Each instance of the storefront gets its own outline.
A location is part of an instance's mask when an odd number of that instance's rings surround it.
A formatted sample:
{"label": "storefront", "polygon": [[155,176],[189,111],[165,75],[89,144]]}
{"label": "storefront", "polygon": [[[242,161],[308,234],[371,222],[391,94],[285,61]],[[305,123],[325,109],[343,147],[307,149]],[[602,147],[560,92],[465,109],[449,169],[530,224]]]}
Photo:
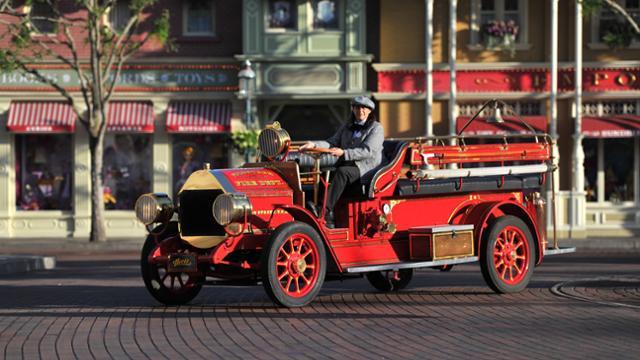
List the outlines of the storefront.
{"label": "storefront", "polygon": [[[640,104],[636,98],[640,68],[635,64],[607,64],[584,64],[582,87],[584,91],[580,123],[581,145],[576,153],[573,146],[573,137],[576,121],[574,99],[574,71],[571,64],[561,64],[558,87],[559,93],[558,133],[560,180],[563,185],[558,192],[558,228],[562,237],[570,233],[597,236],[638,234],[640,230]],[[457,97],[455,111],[454,132],[459,132],[485,101],[494,98],[502,100],[525,122],[536,131],[549,132],[549,71],[538,65],[493,63],[489,65],[466,63],[460,65],[456,75]],[[413,64],[374,64],[378,77],[378,91],[375,95],[380,101],[382,124],[394,132],[391,136],[423,136],[424,116],[416,116],[408,121],[402,113],[422,114],[425,78],[423,69]],[[449,72],[439,63],[433,73],[434,109],[434,135],[443,135],[451,132],[445,110],[449,100]],[[489,135],[531,132],[514,115],[503,112],[505,123],[493,124],[475,120],[464,132],[470,135]],[[581,156],[580,151],[584,153],[584,172],[574,175],[572,163]],[[583,217],[576,223],[571,222],[572,212]],[[584,184],[584,189],[571,189],[572,184]],[[403,126],[398,119],[410,122]],[[572,209],[573,204],[580,204],[578,209]],[[403,131],[399,126],[413,130]]]}
{"label": "storefront", "polygon": [[366,92],[367,67],[373,56],[366,53],[366,12],[367,2],[363,0],[243,0],[243,53],[240,59],[248,59],[255,64],[256,76],[256,112],[262,125],[278,120],[290,133],[293,139],[300,140],[327,138],[349,117],[349,99]]}
{"label": "storefront", "polygon": [[[132,208],[140,193],[155,191],[174,195],[189,174],[209,162],[214,169],[230,165],[229,134],[233,126],[240,126],[241,105],[236,99],[238,66],[231,63],[210,65],[138,65],[126,67],[119,88],[107,109],[107,130],[104,142],[103,175],[107,233],[109,237],[143,236],[144,228],[136,221]],[[71,237],[84,239],[88,236],[90,220],[90,159],[87,134],[68,103],[61,101],[57,94],[21,74],[3,74],[0,84],[0,237]],[[58,77],[73,87],[73,74],[63,69],[48,69],[48,75]]]}

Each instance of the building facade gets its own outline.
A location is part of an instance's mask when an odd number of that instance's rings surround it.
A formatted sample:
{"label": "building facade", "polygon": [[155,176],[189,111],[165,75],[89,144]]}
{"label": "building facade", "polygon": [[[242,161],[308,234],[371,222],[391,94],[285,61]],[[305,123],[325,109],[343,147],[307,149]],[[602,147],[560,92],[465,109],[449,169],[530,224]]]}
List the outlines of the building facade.
{"label": "building facade", "polygon": [[[107,112],[107,130],[104,146],[104,169],[103,173],[107,236],[111,238],[123,236],[143,236],[145,230],[135,219],[132,206],[139,194],[152,191],[174,194],[188,175],[208,161],[214,167],[227,167],[230,161],[229,134],[234,127],[241,126],[242,102],[237,99],[239,63],[233,56],[242,52],[242,3],[233,0],[189,1],[161,0],[144,19],[152,22],[164,9],[170,12],[170,37],[174,39],[177,51],[169,51],[151,42],[140,50],[135,58],[125,65]],[[0,237],[70,237],[86,239],[89,233],[91,207],[90,196],[90,157],[87,131],[79,124],[69,106],[57,92],[18,72],[0,73]],[[46,75],[71,89],[78,86],[77,76],[60,63],[46,61],[35,65]],[[129,1],[119,1],[109,17],[110,26],[122,27],[129,17]],[[23,11],[33,14],[51,15],[50,9],[36,3]],[[64,36],[59,31],[43,24],[42,32],[54,37]],[[73,0],[65,10],[73,12]]]}
{"label": "building facade", "polygon": [[367,25],[366,14],[369,1],[362,0],[243,0],[243,52],[239,59],[248,59],[254,62],[257,76],[256,87],[257,106],[256,112],[263,125],[278,120],[289,132],[295,140],[327,138],[349,117],[349,98],[367,91],[367,73],[372,56],[367,53]]}
{"label": "building facade", "polygon": [[[494,98],[505,101],[538,131],[548,131],[556,140],[559,159],[558,226],[560,235],[578,237],[638,234],[640,230],[640,110],[638,106],[640,63],[640,43],[633,37],[617,36],[624,42],[613,52],[607,37],[625,28],[623,19],[605,8],[588,15],[581,13],[580,1],[543,1],[515,0],[406,1],[400,6],[392,0],[380,0],[380,45],[373,66],[377,74],[376,98],[380,101],[380,116],[389,137],[455,134],[485,101]],[[477,134],[498,134],[506,132],[522,132],[520,128],[499,127],[481,124],[470,130]],[[620,1],[634,17],[640,13],[637,1]]]}

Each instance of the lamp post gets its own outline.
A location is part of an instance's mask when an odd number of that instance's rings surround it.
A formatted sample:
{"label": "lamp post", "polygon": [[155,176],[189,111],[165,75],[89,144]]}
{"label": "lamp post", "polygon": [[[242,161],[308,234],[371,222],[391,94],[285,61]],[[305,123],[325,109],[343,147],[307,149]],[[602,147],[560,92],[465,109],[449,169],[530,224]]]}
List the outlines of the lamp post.
{"label": "lamp post", "polygon": [[238,72],[239,86],[239,96],[246,99],[244,119],[245,124],[248,128],[252,128],[255,125],[253,124],[252,107],[251,102],[255,87],[255,79],[256,75],[252,68],[252,64],[249,60],[245,60],[242,69]]}

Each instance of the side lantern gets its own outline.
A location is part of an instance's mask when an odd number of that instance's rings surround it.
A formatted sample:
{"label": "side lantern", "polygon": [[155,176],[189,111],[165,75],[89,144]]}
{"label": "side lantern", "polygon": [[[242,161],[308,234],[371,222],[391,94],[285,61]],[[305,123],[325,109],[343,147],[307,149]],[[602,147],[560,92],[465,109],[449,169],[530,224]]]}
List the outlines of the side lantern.
{"label": "side lantern", "polygon": [[278,122],[274,122],[271,126],[262,131],[259,135],[258,140],[260,151],[268,158],[272,159],[281,154],[288,151],[291,140],[290,136],[286,130],[282,129]]}
{"label": "side lantern", "polygon": [[244,220],[245,214],[248,215],[252,213],[252,206],[245,194],[230,193],[218,196],[214,202],[212,208],[213,217],[221,226],[226,226],[233,222]]}
{"label": "side lantern", "polygon": [[140,196],[137,200],[135,206],[135,211],[137,219],[145,225],[149,225],[155,223],[165,223],[169,221],[173,214],[174,210],[172,201],[167,194],[161,193],[148,193]]}

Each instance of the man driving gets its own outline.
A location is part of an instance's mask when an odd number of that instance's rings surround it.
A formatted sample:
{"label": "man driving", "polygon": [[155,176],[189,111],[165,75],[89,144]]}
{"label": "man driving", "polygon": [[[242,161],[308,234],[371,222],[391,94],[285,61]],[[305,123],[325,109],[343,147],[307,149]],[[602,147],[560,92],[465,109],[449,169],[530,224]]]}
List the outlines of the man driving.
{"label": "man driving", "polygon": [[334,135],[325,141],[308,142],[300,147],[301,151],[317,148],[329,148],[329,154],[339,158],[333,177],[328,189],[325,218],[327,228],[334,228],[334,207],[347,186],[358,182],[365,183],[371,180],[377,167],[381,164],[384,138],[384,130],[372,112],[375,108],[375,103],[369,98],[365,96],[357,96],[351,100],[351,117],[349,121],[338,129]]}

